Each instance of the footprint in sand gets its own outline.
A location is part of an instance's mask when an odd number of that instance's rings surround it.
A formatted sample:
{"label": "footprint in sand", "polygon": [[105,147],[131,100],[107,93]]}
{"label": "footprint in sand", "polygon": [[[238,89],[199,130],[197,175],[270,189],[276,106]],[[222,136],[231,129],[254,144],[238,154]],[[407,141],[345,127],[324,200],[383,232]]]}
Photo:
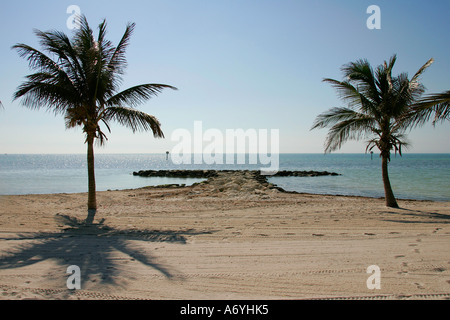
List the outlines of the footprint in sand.
{"label": "footprint in sand", "polygon": [[[420,253],[420,250],[417,248],[412,251],[415,253]],[[416,247],[419,245],[414,243],[413,244],[409,244],[410,247]],[[417,240],[421,241],[420,239]]]}
{"label": "footprint in sand", "polygon": [[402,268],[400,272],[398,272],[398,274],[405,275],[409,274],[408,273],[407,266],[408,268],[408,263],[406,262],[402,262]]}
{"label": "footprint in sand", "polygon": [[414,283],[418,289],[425,289],[424,285],[420,283]]}

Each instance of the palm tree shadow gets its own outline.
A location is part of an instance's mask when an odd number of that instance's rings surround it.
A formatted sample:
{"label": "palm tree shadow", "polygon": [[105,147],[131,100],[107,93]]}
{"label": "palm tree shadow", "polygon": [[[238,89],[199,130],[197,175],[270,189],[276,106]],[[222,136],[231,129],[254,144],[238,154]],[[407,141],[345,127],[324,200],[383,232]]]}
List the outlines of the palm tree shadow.
{"label": "palm tree shadow", "polygon": [[[397,216],[403,219],[384,219],[384,221],[396,222],[403,223],[437,223],[446,224],[450,223],[450,215],[441,213],[424,211],[420,210],[414,210],[403,208],[399,208],[402,212],[393,212],[389,211],[388,213]],[[404,219],[409,216],[412,219]],[[424,221],[423,218],[429,219],[426,221]]]}
{"label": "palm tree shadow", "polygon": [[128,256],[128,260],[137,261],[150,268],[156,270],[170,280],[175,276],[171,267],[158,262],[147,250],[138,250],[130,244],[130,240],[146,242],[164,242],[186,244],[188,235],[210,234],[214,231],[196,231],[192,229],[187,229],[174,231],[150,230],[122,230],[109,227],[102,223],[87,225],[70,216],[57,215],[55,219],[69,225],[60,232],[28,234],[20,234],[15,238],[1,238],[1,240],[32,240],[32,241],[16,246],[8,252],[3,252],[0,256],[0,269],[7,269],[25,267],[43,261],[51,259],[66,268],[71,265],[77,265],[81,269],[81,287],[94,276],[100,278],[100,283],[116,285],[123,272],[119,266],[119,262],[123,262],[122,254]]}

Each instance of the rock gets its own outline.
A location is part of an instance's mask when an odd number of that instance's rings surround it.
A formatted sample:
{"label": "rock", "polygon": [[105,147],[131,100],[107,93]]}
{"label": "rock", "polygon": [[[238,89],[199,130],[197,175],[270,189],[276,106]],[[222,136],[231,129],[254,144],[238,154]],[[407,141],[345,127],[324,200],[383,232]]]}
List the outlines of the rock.
{"label": "rock", "polygon": [[[190,178],[205,178],[216,177],[220,173],[238,174],[239,175],[249,176],[260,181],[265,180],[266,176],[263,176],[259,170],[141,170],[137,172],[133,172],[133,176],[150,177],[167,177]],[[270,176],[274,177],[275,176],[285,177],[292,176],[304,177],[309,176],[321,176],[330,175],[335,176],[339,174],[333,172],[321,171],[293,171],[283,170],[285,171],[280,171]]]}
{"label": "rock", "polygon": [[[191,186],[193,195],[212,196],[216,197],[222,194],[228,196],[232,195],[238,197],[260,197],[264,194],[272,194],[278,192],[293,193],[275,185],[267,181],[268,176],[262,175],[259,170],[142,170],[137,172],[133,172],[133,175],[143,177],[164,177],[187,178],[203,178],[208,180],[199,183],[195,183]],[[329,175],[336,176],[340,174],[323,171],[290,171],[284,170],[270,176],[291,177],[289,176],[302,177],[309,177]],[[184,187],[184,185],[179,185],[169,184],[171,185],[157,186],[160,187]]]}

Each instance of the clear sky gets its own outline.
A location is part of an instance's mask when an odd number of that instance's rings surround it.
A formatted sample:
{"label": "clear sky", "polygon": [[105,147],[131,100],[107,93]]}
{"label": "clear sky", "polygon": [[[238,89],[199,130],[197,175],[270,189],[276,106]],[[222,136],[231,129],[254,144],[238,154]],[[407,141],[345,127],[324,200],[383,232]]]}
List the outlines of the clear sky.
{"label": "clear sky", "polygon": [[[394,73],[407,72],[411,76],[432,56],[436,61],[421,78],[429,94],[450,90],[450,27],[448,23],[450,0],[419,1],[337,0],[171,0],[125,1],[73,0],[67,1],[43,0],[38,1],[5,1],[1,3],[0,20],[0,99],[5,107],[0,112],[0,153],[86,153],[82,129],[65,130],[63,118],[44,111],[32,111],[11,100],[13,93],[30,71],[26,61],[10,48],[17,42],[39,47],[33,29],[46,31],[53,29],[71,33],[66,24],[70,16],[67,12],[68,5],[77,5],[86,16],[91,26],[95,29],[103,18],[107,19],[110,40],[117,45],[128,22],[136,22],[136,28],[127,52],[128,66],[122,89],[142,83],[163,83],[178,87],[178,91],[167,90],[140,106],[140,110],[155,115],[161,122],[166,139],[154,139],[151,133],[132,133],[129,129],[113,124],[105,147],[95,149],[97,153],[161,153],[171,149],[177,143],[170,140],[173,131],[182,128],[192,131],[196,120],[203,121],[203,129],[279,129],[281,153],[321,153],[327,130],[309,131],[316,116],[331,107],[343,106],[333,89],[321,80],[326,77],[341,79],[340,69],[343,64],[366,57],[375,67],[395,53],[398,57]],[[450,124],[446,123],[434,127],[430,125],[412,131],[408,136],[412,146],[407,152],[425,152],[450,153]],[[379,5],[381,12],[381,29],[368,30],[366,22],[370,15],[366,11],[370,5]],[[365,143],[346,143],[339,152],[365,152]]]}

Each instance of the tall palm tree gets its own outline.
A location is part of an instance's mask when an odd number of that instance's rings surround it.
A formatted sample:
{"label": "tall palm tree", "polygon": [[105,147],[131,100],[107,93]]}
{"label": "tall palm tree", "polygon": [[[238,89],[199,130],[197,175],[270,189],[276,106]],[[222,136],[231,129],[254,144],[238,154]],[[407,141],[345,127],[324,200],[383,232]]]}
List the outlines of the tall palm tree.
{"label": "tall palm tree", "polygon": [[107,27],[105,19],[98,25],[98,37],[96,38],[85,17],[80,18],[80,29],[76,30],[71,40],[64,32],[53,31],[49,32],[35,31],[43,50],[41,51],[25,44],[17,44],[13,46],[20,56],[28,59],[29,67],[36,72],[25,77],[26,81],[20,85],[14,95],[14,100],[20,98],[23,105],[31,109],[38,109],[46,107],[57,115],[62,114],[65,118],[66,128],[81,126],[84,133],[87,146],[88,184],[88,215],[86,219],[86,223],[92,223],[97,209],[94,167],[94,141],[103,146],[107,138],[100,125],[102,124],[110,131],[110,123],[114,121],[129,128],[134,132],[152,130],[154,137],[164,137],[159,121],[153,116],[135,109],[137,105],[160,93],[164,88],[177,89],[171,86],[162,84],[143,84],[131,87],[122,91],[118,91],[126,65],[125,52],[136,24],[127,24],[125,31],[119,43],[115,46],[105,38]]}
{"label": "tall palm tree", "polygon": [[335,107],[317,116],[311,129],[330,127],[325,143],[325,152],[330,152],[340,148],[348,140],[368,139],[366,151],[372,151],[376,146],[379,150],[382,161],[382,176],[385,193],[385,200],[388,207],[399,208],[391,186],[388,173],[388,164],[390,160],[391,151],[402,153],[402,147],[408,146],[405,137],[405,131],[412,126],[411,115],[412,106],[424,92],[424,86],[419,83],[419,77],[434,60],[431,59],[421,67],[415,75],[409,80],[407,73],[402,73],[395,77],[392,76],[392,70],[396,61],[396,55],[392,55],[389,61],[379,66],[374,70],[367,60],[360,60],[344,65],[342,69],[344,80],[340,81],[327,78],[323,81],[331,84],[337,91],[341,99],[348,103],[348,107]]}

